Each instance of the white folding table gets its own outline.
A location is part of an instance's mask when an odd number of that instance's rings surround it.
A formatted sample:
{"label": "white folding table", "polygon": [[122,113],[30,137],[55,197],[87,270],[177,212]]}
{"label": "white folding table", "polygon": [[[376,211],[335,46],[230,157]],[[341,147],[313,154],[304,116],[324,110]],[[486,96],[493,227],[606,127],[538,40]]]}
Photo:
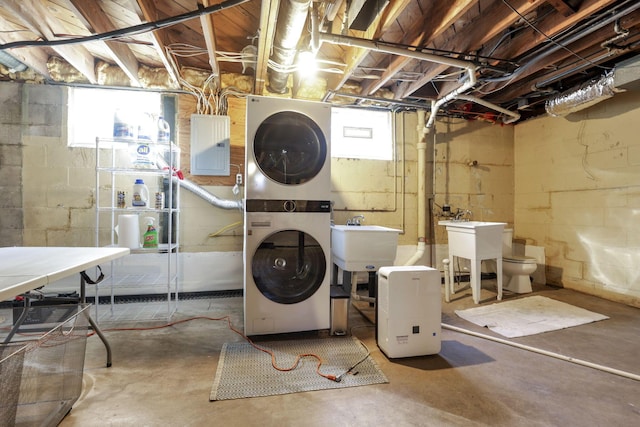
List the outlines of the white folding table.
{"label": "white folding table", "polygon": [[[1,247],[0,252],[0,301],[8,300],[20,295],[24,295],[34,290],[74,274],[80,273],[80,302],[85,303],[85,289],[86,281],[82,273],[91,268],[127,255],[131,252],[127,248],[111,247],[107,248],[87,247]],[[111,367],[111,348],[106,338],[95,322],[87,312],[88,319],[92,327],[103,342],[107,351],[107,367]]]}

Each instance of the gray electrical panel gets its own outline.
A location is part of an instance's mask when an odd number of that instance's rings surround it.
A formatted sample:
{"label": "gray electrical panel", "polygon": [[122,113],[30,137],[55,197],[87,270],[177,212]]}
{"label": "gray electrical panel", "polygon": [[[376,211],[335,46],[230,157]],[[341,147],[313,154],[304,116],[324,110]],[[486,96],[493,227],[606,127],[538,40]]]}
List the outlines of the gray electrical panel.
{"label": "gray electrical panel", "polygon": [[230,176],[230,120],[229,116],[205,115],[194,114],[191,117],[191,169],[190,173],[193,175]]}

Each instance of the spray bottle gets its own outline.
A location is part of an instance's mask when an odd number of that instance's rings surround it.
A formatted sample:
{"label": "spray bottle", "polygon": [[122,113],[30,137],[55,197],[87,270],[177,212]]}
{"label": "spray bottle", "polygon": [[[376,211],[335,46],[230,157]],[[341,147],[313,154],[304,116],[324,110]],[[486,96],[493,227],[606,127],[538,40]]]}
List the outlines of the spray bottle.
{"label": "spray bottle", "polygon": [[144,217],[147,221],[147,229],[143,236],[143,248],[158,248],[158,236],[156,228],[154,226],[154,217]]}

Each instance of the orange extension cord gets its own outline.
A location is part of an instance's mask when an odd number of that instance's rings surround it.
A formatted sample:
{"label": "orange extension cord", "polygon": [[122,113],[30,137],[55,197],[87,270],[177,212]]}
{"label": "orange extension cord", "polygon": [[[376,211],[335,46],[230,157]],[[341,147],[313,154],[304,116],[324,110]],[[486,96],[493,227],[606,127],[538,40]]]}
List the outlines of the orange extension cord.
{"label": "orange extension cord", "polygon": [[[230,316],[227,315],[219,318],[215,318],[204,316],[198,316],[180,320],[162,325],[139,328],[119,328],[103,329],[103,331],[127,331],[146,330],[161,329],[194,320],[203,319],[217,321],[226,320],[229,329],[239,335],[244,339],[252,346],[258,350],[270,355],[272,367],[279,371],[285,372],[295,370],[302,358],[311,357],[317,359],[316,373],[320,376],[335,382],[340,382],[345,374],[349,374],[361,363],[369,356],[368,348],[366,356],[348,369],[343,373],[339,375],[326,374],[319,371],[324,362],[320,356],[312,353],[306,353],[297,355],[293,364],[289,367],[280,367],[277,362],[275,354],[270,350],[256,344],[242,332],[237,329],[232,325]],[[96,332],[91,332],[88,336],[92,335]],[[365,346],[362,342],[361,345]]]}

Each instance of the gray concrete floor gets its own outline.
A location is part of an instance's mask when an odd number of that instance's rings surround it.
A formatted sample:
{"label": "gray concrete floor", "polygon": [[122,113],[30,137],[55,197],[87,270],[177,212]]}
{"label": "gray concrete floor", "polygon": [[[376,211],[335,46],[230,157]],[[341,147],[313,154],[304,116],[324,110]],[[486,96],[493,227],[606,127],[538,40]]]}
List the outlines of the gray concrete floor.
{"label": "gray concrete floor", "polygon": [[[351,334],[364,342],[389,380],[387,384],[256,398],[210,402],[209,396],[222,344],[243,339],[230,330],[225,320],[191,320],[165,328],[118,331],[112,328],[131,326],[143,328],[162,323],[106,323],[102,325],[113,348],[113,367],[105,368],[105,348],[96,335],[88,339],[82,395],[60,426],[211,426],[216,425],[259,426],[367,426],[382,425],[405,426],[640,426],[640,381],[443,328],[441,352],[436,355],[390,360],[377,348],[373,324],[362,313],[351,307],[349,321]],[[557,331],[509,340],[640,376],[640,310],[568,290],[536,286],[534,294],[543,295],[609,316],[608,320]],[[183,301],[171,321],[200,316],[219,318],[227,316],[235,326],[242,328],[242,297]],[[473,306],[470,290],[456,294],[451,304],[443,303],[443,323],[500,338],[501,336],[457,317],[453,310]],[[490,287],[484,287],[481,305],[495,303],[495,294]],[[523,297],[505,292],[504,300]]]}

